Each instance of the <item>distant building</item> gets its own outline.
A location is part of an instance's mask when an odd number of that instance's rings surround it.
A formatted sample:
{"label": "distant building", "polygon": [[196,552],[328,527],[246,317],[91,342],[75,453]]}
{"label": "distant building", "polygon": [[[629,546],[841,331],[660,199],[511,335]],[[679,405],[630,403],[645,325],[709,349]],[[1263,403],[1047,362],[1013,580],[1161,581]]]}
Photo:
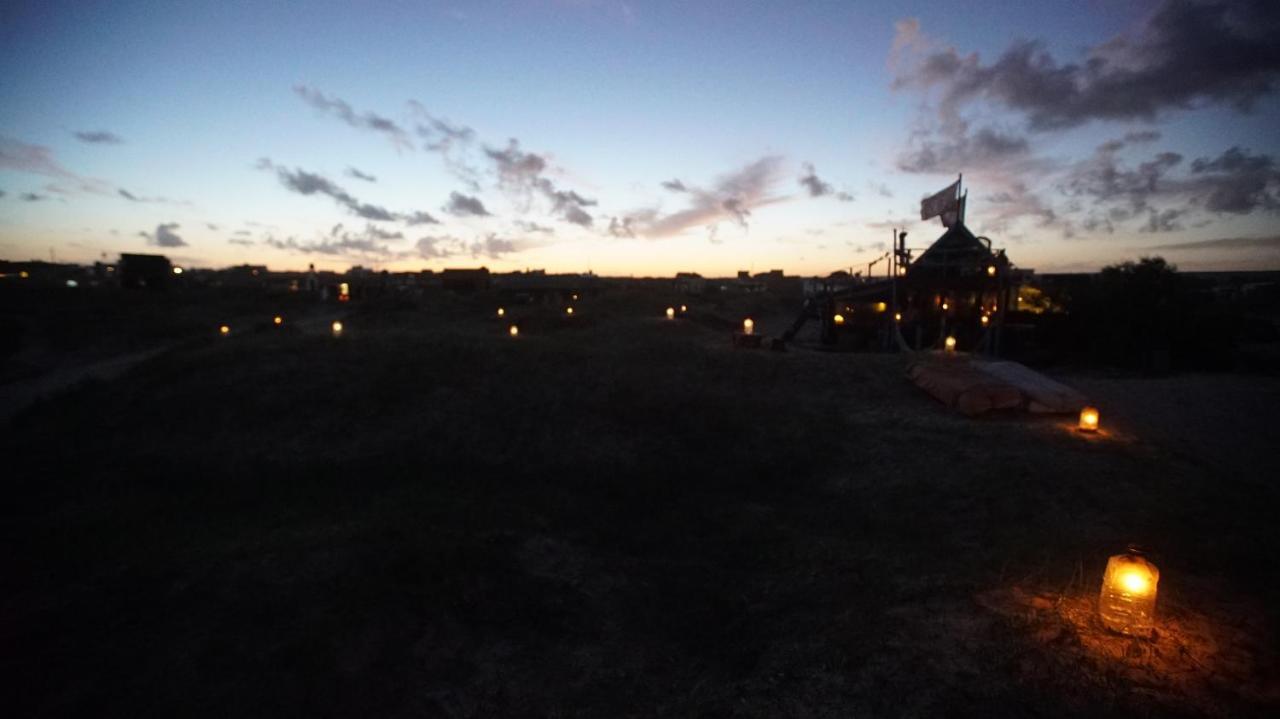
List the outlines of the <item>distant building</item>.
{"label": "distant building", "polygon": [[173,276],[172,264],[166,256],[143,254],[121,254],[117,270],[122,288],[142,288],[159,289],[165,287]]}
{"label": "distant building", "polygon": [[702,276],[697,273],[683,272],[677,272],[675,279],[675,290],[680,293],[688,295],[700,295],[704,293],[706,286],[706,281]]}
{"label": "distant building", "polygon": [[441,273],[441,284],[444,290],[461,293],[466,293],[487,290],[490,285],[490,272],[485,266],[477,269],[444,269]]}

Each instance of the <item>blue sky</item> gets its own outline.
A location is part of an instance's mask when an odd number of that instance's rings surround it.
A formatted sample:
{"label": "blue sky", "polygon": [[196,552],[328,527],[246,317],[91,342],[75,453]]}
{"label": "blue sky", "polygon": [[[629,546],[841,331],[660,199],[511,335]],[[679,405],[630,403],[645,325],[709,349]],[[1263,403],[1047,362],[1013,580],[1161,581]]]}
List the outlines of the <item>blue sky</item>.
{"label": "blue sky", "polygon": [[1277,59],[1270,36],[1280,23],[1269,2],[1021,3],[990,9],[946,3],[660,3],[548,0],[513,3],[110,3],[7,4],[0,21],[0,258],[87,261],[124,252],[157,251],[194,267],[263,262],[273,268],[372,266],[406,270],[458,266],[648,275],[778,268],[810,275],[866,263],[880,253],[892,226],[905,226],[918,246],[941,231],[937,221],[919,221],[919,199],[966,173],[969,226],[1007,248],[1016,264],[1044,271],[1080,270],[1156,252],[1187,268],[1280,268]]}

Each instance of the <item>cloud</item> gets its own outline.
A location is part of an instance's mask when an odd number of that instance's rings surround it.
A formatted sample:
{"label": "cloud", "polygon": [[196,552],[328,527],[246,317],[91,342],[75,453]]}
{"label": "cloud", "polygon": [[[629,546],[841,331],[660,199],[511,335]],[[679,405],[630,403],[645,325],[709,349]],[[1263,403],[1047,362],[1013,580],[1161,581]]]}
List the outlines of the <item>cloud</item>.
{"label": "cloud", "polygon": [[925,132],[914,133],[907,147],[897,158],[897,167],[906,173],[951,174],[976,171],[1015,170],[1026,166],[1025,161],[1030,157],[1029,144],[1026,139],[988,128],[982,128],[970,134],[966,124],[933,133]]}
{"label": "cloud", "polygon": [[894,87],[939,91],[939,110],[945,118],[957,118],[964,108],[980,101],[1021,113],[1031,129],[1039,131],[1073,127],[1095,120],[1153,120],[1164,112],[1223,104],[1247,112],[1263,97],[1274,93],[1280,70],[1280,55],[1274,40],[1280,32],[1280,6],[1268,0],[1165,0],[1136,32],[1121,35],[1086,49],[1080,62],[1061,61],[1052,56],[1041,41],[1017,40],[994,61],[985,64],[976,52],[965,55],[953,47],[941,47],[921,33],[918,21],[899,22],[891,65],[898,69]]}
{"label": "cloud", "polygon": [[211,231],[215,231],[219,230],[219,226],[213,223],[206,223],[206,227]]}
{"label": "cloud", "polygon": [[412,225],[435,222],[435,219],[425,212],[417,211],[410,214],[394,213],[380,206],[361,202],[344,189],[321,175],[300,169],[290,171],[284,167],[275,165],[269,158],[262,158],[254,165],[257,169],[274,171],[283,186],[290,191],[307,196],[324,194],[356,216],[369,220],[380,221],[402,221]]}
{"label": "cloud", "polygon": [[461,244],[459,240],[448,236],[443,237],[425,236],[418,240],[415,246],[418,254],[422,259],[443,259],[457,254],[456,248]]}
{"label": "cloud", "polygon": [[507,254],[521,251],[519,245],[516,241],[502,238],[493,233],[488,233],[468,242],[452,236],[425,236],[420,238],[415,245],[415,254],[422,259],[442,259],[462,255],[469,255],[474,258],[487,257],[493,259],[497,259]]}
{"label": "cloud", "polygon": [[303,85],[293,87],[295,93],[307,103],[317,110],[335,117],[353,127],[372,131],[383,135],[389,139],[397,150],[414,148],[406,131],[393,121],[372,112],[357,113],[348,102],[336,97],[327,96],[319,90]]}
{"label": "cloud", "polygon": [[460,217],[475,216],[480,217],[491,216],[482,203],[478,198],[461,194],[455,191],[451,193],[449,201],[443,208],[446,213]]}
{"label": "cloud", "polygon": [[868,181],[868,187],[878,195],[887,198],[893,198],[895,193],[885,184]]}
{"label": "cloud", "polygon": [[[54,160],[52,151],[47,147],[28,144],[6,136],[0,136],[0,169],[38,175],[69,183],[75,191],[104,195],[112,194],[110,185],[104,181],[81,176],[64,168]],[[47,187],[48,191],[66,194],[70,191],[64,186],[55,184]]]}
{"label": "cloud", "polygon": [[1275,236],[1222,238],[1179,243],[1156,245],[1143,248],[1147,250],[1170,251],[1193,250],[1231,250],[1229,251],[1260,249],[1280,250],[1280,234]]}
{"label": "cloud", "polygon": [[364,173],[354,167],[348,166],[345,174],[350,177],[369,182],[377,182],[376,176]]}
{"label": "cloud", "polygon": [[412,251],[403,251],[393,248],[388,242],[401,241],[404,237],[402,233],[388,231],[367,223],[363,231],[356,233],[342,230],[342,225],[335,226],[329,233],[321,235],[318,239],[300,242],[292,236],[282,240],[270,235],[263,240],[262,244],[276,249],[307,254],[319,254],[331,256],[341,256],[362,260],[385,261],[401,259],[411,255]]}
{"label": "cloud", "polygon": [[782,159],[777,156],[766,156],[734,171],[718,177],[711,189],[688,187],[689,206],[684,209],[664,215],[655,209],[642,209],[628,213],[623,221],[638,234],[651,238],[671,237],[694,227],[709,228],[722,221],[731,221],[745,228],[753,209],[785,200],[771,193],[782,178]]}
{"label": "cloud", "polygon": [[480,188],[480,173],[469,159],[468,151],[476,137],[474,130],[464,125],[457,125],[431,114],[422,103],[412,100],[408,103],[412,112],[420,121],[415,125],[415,131],[424,142],[425,149],[440,154],[447,169],[473,192],[478,192]]}
{"label": "cloud", "polygon": [[468,249],[472,257],[477,258],[482,256],[497,259],[503,255],[517,251],[516,243],[511,240],[500,238],[491,233],[473,242],[469,245]]}
{"label": "cloud", "polygon": [[663,188],[673,192],[689,192],[688,188],[678,179],[673,179],[671,180],[660,183]]}
{"label": "cloud", "polygon": [[592,227],[593,217],[582,208],[596,205],[596,201],[584,197],[573,191],[561,190],[544,174],[548,169],[549,164],[544,156],[520,150],[518,141],[512,137],[505,149],[484,148],[484,153],[494,163],[499,179],[499,186],[523,201],[527,209],[531,195],[538,194],[551,203],[551,212],[565,221],[585,227]]}
{"label": "cloud", "polygon": [[173,231],[181,226],[177,223],[171,222],[158,225],[154,233],[138,232],[139,236],[146,238],[149,244],[158,246],[171,248],[188,246],[188,243]]}
{"label": "cloud", "polygon": [[234,237],[227,240],[228,243],[231,244],[243,246],[251,246],[255,244],[254,240],[242,238]]}
{"label": "cloud", "polygon": [[810,163],[804,163],[803,167],[805,174],[800,177],[798,181],[801,186],[805,187],[808,192],[810,197],[819,197],[833,193],[834,189],[830,184],[823,181],[817,177],[814,165]]}
{"label": "cloud", "polygon": [[520,220],[516,220],[514,223],[519,229],[525,232],[534,233],[554,234],[555,230],[551,227],[540,225],[536,222]]}
{"label": "cloud", "polygon": [[[1100,144],[1091,157],[1074,165],[1059,183],[1060,189],[1068,196],[1086,198],[1094,209],[1084,226],[1111,231],[1117,223],[1146,214],[1145,231],[1165,231],[1181,229],[1176,220],[1194,211],[1218,214],[1247,214],[1258,210],[1280,212],[1280,170],[1272,156],[1232,147],[1215,157],[1198,158],[1187,165],[1180,153],[1161,152],[1133,166],[1120,157],[1121,151],[1135,143],[1151,142],[1154,138],[1127,138]],[[1153,203],[1177,204],[1179,209],[1152,207]]]}
{"label": "cloud", "polygon": [[633,238],[635,235],[632,225],[634,218],[628,217],[621,220],[616,217],[611,217],[607,232],[611,235],[617,237]]}
{"label": "cloud", "polygon": [[100,131],[76,131],[73,136],[82,142],[92,144],[121,144],[124,142],[122,138],[111,132],[98,130]]}
{"label": "cloud", "polygon": [[0,198],[4,197],[7,193],[5,191],[1,190],[0,191]]}
{"label": "cloud", "polygon": [[47,200],[49,196],[28,192],[20,195],[19,199],[26,202],[35,202]]}
{"label": "cloud", "polygon": [[416,211],[404,217],[404,221],[410,226],[414,226],[426,224],[439,224],[439,220],[430,214],[424,211]]}

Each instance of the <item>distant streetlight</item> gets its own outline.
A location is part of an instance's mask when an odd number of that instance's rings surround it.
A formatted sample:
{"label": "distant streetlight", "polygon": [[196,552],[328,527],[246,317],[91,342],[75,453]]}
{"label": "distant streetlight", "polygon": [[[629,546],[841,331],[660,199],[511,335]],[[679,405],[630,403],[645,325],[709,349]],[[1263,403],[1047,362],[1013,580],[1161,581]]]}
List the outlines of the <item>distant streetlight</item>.
{"label": "distant streetlight", "polygon": [[505,315],[505,308],[501,307],[500,306],[497,310],[497,317],[504,317]]}
{"label": "distant streetlight", "polygon": [[519,333],[518,326],[513,324],[509,328],[509,335],[512,337],[517,337]]}
{"label": "distant streetlight", "polygon": [[181,266],[175,266],[171,269],[174,275],[179,275],[183,274],[184,270]]}
{"label": "distant streetlight", "polygon": [[844,315],[838,313],[833,316],[833,321],[835,325],[843,325],[845,321]]}

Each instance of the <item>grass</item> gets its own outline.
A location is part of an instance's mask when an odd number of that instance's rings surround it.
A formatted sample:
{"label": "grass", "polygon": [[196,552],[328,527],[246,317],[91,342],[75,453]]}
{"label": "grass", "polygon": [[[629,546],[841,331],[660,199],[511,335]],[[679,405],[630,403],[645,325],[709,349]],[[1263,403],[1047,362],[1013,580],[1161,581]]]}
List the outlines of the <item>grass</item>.
{"label": "grass", "polygon": [[[1266,715],[1276,710],[1276,490],[1265,481],[1218,469],[1123,427],[1089,442],[1054,422],[1008,417],[973,422],[947,412],[903,379],[903,360],[893,355],[734,351],[727,337],[745,306],[694,304],[688,322],[660,319],[671,299],[657,293],[618,291],[578,302],[579,316],[566,321],[555,307],[516,309],[522,336],[510,339],[486,299],[439,298],[419,308],[355,308],[341,340],[318,333],[263,333],[186,343],[111,382],[85,385],[18,415],[0,447],[8,459],[0,536],[4,543],[3,665],[15,714],[350,715],[566,715],[931,716],[940,714],[1153,715]],[[1170,621],[1154,648],[1195,641],[1195,660],[1136,674],[1123,640],[1098,633],[1077,609],[1094,595],[1106,556],[1133,540],[1155,547],[1162,574],[1160,610]],[[753,297],[761,331],[779,335],[789,316]]]}

